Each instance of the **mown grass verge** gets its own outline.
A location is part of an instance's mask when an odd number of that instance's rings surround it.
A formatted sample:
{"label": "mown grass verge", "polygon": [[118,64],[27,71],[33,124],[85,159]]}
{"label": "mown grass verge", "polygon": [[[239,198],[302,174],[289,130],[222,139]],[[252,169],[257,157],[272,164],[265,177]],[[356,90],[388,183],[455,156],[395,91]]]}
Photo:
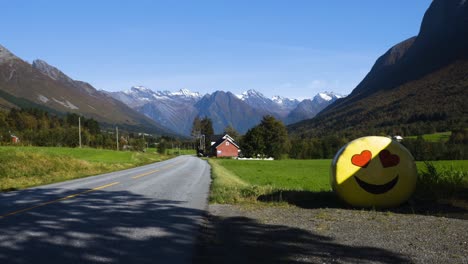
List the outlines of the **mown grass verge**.
{"label": "mown grass verge", "polygon": [[0,191],[8,191],[22,189],[29,187],[58,182],[114,171],[125,169],[155,162],[170,158],[172,156],[160,155],[153,152],[143,153],[93,149],[89,148],[65,148],[43,147],[0,147]]}
{"label": "mown grass verge", "polygon": [[[279,202],[284,201],[297,203],[311,203],[315,205],[336,206],[337,200],[331,191],[329,179],[331,160],[288,160],[266,161],[244,161],[224,159],[208,159],[212,169],[212,175],[213,179],[210,196],[210,203],[249,203],[259,201],[268,201]],[[418,183],[414,198],[429,201],[444,199],[463,199],[468,200],[468,161],[436,161],[429,163],[417,162],[418,172]],[[426,166],[430,163],[432,167]]]}

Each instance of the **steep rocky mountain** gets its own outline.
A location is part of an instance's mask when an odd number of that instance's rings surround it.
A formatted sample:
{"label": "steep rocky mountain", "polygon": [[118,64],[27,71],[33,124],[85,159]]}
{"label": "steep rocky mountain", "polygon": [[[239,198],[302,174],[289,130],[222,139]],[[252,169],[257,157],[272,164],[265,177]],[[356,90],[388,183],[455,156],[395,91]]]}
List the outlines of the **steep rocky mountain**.
{"label": "steep rocky mountain", "polygon": [[128,90],[120,92],[107,92],[114,98],[123,102],[137,111],[145,115],[165,127],[173,131],[177,131],[178,133],[186,136],[190,135],[193,120],[197,116],[198,112],[194,105],[203,97],[198,93],[192,92],[186,89],[182,89],[177,92],[161,91],[154,91],[148,88],[141,86],[135,86]]}
{"label": "steep rocky mountain", "polygon": [[32,65],[19,58],[2,46],[0,46],[0,103],[2,108],[23,107],[27,108],[32,107],[41,108],[59,114],[64,114],[68,112],[78,113],[90,118],[94,118],[105,126],[118,125],[125,128],[137,131],[145,131],[157,133],[172,133],[167,129],[157,124],[152,120],[137,112],[121,102],[105,94],[98,91],[88,83],[73,80],[56,68],[41,60],[35,60]]}
{"label": "steep rocky mountain", "polygon": [[238,98],[237,96],[230,92],[217,91],[212,94],[204,96],[200,101],[195,104],[195,107],[198,111],[198,116],[205,116],[211,118],[213,122],[213,127],[216,133],[221,133],[229,124],[241,133],[245,133],[249,129],[253,127],[259,123],[263,116],[268,114],[268,113],[251,107],[246,103]]}
{"label": "steep rocky mountain", "polygon": [[282,108],[290,111],[296,108],[301,101],[297,100],[298,99],[293,99],[276,95],[278,96],[273,96],[271,100],[277,104],[281,105]]}
{"label": "steep rocky mountain", "polygon": [[286,124],[292,124],[303,120],[310,119],[314,117],[321,111],[326,107],[340,98],[345,97],[334,93],[326,92],[317,94],[313,99],[306,99],[299,103],[296,108],[289,113],[285,121]]}
{"label": "steep rocky mountain", "polygon": [[266,97],[261,93],[257,91],[251,89],[243,93],[240,97],[241,100],[245,102],[250,106],[261,111],[268,113],[280,119],[284,120],[291,111],[297,107],[300,102],[296,99],[292,99],[276,96],[271,99]]}
{"label": "steep rocky mountain", "polygon": [[393,133],[414,133],[435,130],[444,130],[462,127],[467,127],[468,75],[468,2],[464,0],[434,0],[424,15],[419,34],[394,46],[378,59],[372,69],[350,95],[333,103],[311,120],[301,122],[290,126],[289,130],[295,134],[320,135],[336,132],[352,134],[359,130],[359,134],[369,134],[382,132]]}
{"label": "steep rocky mountain", "polygon": [[108,94],[132,107],[137,107],[142,106],[148,103],[152,103],[160,101],[174,101],[178,103],[183,103],[194,104],[203,97],[197,92],[192,92],[186,89],[182,89],[177,92],[163,91],[154,91],[150,89],[143,86],[132,86],[131,89],[119,92],[107,92]]}
{"label": "steep rocky mountain", "polygon": [[98,91],[92,86],[88,83],[81,81],[74,80],[69,77],[55,67],[50,65],[46,62],[42,60],[37,59],[33,61],[32,66],[33,68],[38,70],[52,79],[57,81],[63,84],[74,88],[84,93],[94,96],[99,96],[100,92]]}

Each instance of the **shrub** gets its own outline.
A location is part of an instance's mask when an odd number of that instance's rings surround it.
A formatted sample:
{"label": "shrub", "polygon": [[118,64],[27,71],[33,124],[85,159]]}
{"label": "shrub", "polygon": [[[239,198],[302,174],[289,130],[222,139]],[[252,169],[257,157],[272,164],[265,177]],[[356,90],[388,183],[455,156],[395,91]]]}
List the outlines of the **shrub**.
{"label": "shrub", "polygon": [[416,191],[416,198],[427,200],[432,200],[447,199],[460,198],[467,193],[468,185],[468,172],[458,169],[454,169],[453,167],[445,168],[436,168],[432,162],[425,162],[425,170],[420,171],[418,177],[418,183]]}

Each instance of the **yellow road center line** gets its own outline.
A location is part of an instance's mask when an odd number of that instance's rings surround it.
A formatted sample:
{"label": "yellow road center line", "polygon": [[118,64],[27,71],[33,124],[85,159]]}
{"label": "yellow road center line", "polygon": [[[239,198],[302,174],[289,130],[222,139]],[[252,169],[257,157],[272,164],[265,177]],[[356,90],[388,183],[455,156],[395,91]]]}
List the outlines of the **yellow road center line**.
{"label": "yellow road center line", "polygon": [[[134,176],[132,176],[132,179],[139,179],[139,178],[147,176],[159,171],[160,171],[160,169],[155,169],[157,170],[154,170],[141,174]],[[162,170],[167,169],[173,167],[177,165],[182,162],[178,162],[167,166],[162,167],[161,170]]]}
{"label": "yellow road center line", "polygon": [[132,177],[132,179],[137,179],[142,177],[147,176],[156,172],[160,170],[158,168],[157,170],[153,170],[146,173],[140,174]]}
{"label": "yellow road center line", "polygon": [[83,194],[98,190],[100,190],[121,183],[119,182],[114,182],[109,184],[90,189],[89,190],[74,194],[58,199],[46,202],[39,204],[38,205],[23,209],[8,213],[4,215],[0,216],[0,219],[10,216],[18,214],[24,212],[29,211],[36,208],[45,206],[50,204],[55,203],[69,199],[77,196]]}
{"label": "yellow road center line", "polygon": [[164,167],[163,168],[163,169],[167,169],[175,166],[181,163],[183,163],[183,161],[180,161],[176,162],[174,164],[168,165]]}

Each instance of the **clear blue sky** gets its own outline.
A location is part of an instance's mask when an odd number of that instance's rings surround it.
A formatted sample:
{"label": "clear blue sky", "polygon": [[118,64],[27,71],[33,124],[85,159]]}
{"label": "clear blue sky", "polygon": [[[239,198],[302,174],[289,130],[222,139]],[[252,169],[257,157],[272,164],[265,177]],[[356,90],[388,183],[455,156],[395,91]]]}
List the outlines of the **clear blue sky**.
{"label": "clear blue sky", "polygon": [[319,0],[249,1],[237,0],[149,1],[85,0],[76,1],[50,0],[0,0],[0,23],[2,27],[0,34],[0,44],[28,62],[40,58],[57,67],[73,78],[89,82],[98,89],[112,91],[128,89],[131,85],[142,85],[155,90],[177,90],[183,88],[204,93],[221,90],[237,93],[254,88],[268,96],[279,95],[297,98],[309,98],[324,90],[347,94],[360,82],[378,57],[395,44],[417,34],[424,13],[430,4],[431,0]]}

